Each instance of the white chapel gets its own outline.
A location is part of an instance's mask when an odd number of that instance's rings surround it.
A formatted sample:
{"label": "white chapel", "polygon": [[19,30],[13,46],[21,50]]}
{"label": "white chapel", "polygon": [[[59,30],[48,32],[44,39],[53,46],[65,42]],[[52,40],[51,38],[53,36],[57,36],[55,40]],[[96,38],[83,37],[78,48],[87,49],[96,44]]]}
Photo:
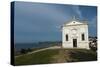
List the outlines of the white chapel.
{"label": "white chapel", "polygon": [[88,26],[87,21],[81,21],[75,18],[73,18],[73,19],[68,22],[67,21],[64,25],[63,23],[62,30],[62,47],[65,48],[76,48],[89,49],[88,36]]}

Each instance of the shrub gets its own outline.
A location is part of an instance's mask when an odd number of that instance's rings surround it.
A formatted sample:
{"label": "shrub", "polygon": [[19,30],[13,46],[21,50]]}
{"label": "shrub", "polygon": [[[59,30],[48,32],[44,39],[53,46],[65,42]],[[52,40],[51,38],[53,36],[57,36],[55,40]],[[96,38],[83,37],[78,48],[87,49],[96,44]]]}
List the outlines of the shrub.
{"label": "shrub", "polygon": [[27,50],[25,49],[21,49],[20,53],[23,54],[27,53]]}

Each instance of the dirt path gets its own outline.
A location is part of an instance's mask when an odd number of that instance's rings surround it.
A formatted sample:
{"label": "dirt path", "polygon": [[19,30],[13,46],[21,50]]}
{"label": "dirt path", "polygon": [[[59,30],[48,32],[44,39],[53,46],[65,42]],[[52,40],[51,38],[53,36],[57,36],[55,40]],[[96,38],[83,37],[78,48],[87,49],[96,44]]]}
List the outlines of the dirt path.
{"label": "dirt path", "polygon": [[59,52],[59,54],[52,57],[54,59],[50,62],[53,62],[56,63],[54,62],[58,63],[62,63],[66,62],[70,60],[70,52],[69,54],[68,50],[61,49]]}
{"label": "dirt path", "polygon": [[[23,55],[27,55],[35,53],[42,51],[49,49],[60,49],[62,47],[58,46],[52,46],[54,47],[50,47],[41,49],[31,52],[30,52],[26,54]],[[22,55],[17,55],[19,56],[15,56],[15,59],[17,57],[24,56]]]}

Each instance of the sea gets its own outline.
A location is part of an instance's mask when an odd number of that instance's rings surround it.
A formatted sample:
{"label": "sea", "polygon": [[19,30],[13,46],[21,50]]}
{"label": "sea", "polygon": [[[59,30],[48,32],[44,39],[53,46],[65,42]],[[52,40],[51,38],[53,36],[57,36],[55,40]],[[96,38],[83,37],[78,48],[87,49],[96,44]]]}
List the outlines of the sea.
{"label": "sea", "polygon": [[58,45],[58,42],[46,42],[44,43],[19,43],[15,44],[15,49],[18,51],[22,49],[33,48],[43,48],[53,46],[57,45],[56,46]]}

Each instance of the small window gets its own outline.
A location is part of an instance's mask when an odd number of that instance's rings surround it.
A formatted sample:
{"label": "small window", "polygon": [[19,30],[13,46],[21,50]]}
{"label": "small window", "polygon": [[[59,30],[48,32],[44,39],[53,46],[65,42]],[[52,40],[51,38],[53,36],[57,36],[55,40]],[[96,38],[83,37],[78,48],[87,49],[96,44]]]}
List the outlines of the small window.
{"label": "small window", "polygon": [[68,34],[66,34],[66,41],[68,41]]}
{"label": "small window", "polygon": [[85,38],[84,34],[80,35],[82,36],[82,39],[84,42]]}

